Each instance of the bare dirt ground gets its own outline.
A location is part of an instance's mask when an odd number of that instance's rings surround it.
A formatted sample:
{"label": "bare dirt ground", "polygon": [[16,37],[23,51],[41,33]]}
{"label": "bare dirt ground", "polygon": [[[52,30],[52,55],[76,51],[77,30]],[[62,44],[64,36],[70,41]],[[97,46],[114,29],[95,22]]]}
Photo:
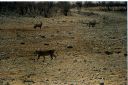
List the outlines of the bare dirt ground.
{"label": "bare dirt ground", "polygon": [[[126,60],[127,53],[126,50],[126,24],[127,26],[126,18],[126,14],[122,13],[102,12],[95,12],[91,15],[85,15],[89,12],[82,12],[81,14],[77,14],[74,12],[72,16],[60,16],[52,18],[45,18],[39,17],[35,18],[23,17],[9,17],[1,16],[0,19],[0,60],[0,85],[99,85],[99,82],[103,77],[105,85],[126,85],[126,75],[127,71],[126,69],[127,65]],[[39,49],[44,50],[51,49],[55,49],[56,51],[57,58],[52,60],[47,56],[45,62],[43,62],[43,56],[37,62],[33,60],[38,58],[32,53]],[[94,19],[97,21],[96,27],[89,28],[85,23]],[[41,21],[43,22],[43,29],[36,28],[38,29],[33,29],[34,23]],[[104,21],[103,16],[105,19]]]}

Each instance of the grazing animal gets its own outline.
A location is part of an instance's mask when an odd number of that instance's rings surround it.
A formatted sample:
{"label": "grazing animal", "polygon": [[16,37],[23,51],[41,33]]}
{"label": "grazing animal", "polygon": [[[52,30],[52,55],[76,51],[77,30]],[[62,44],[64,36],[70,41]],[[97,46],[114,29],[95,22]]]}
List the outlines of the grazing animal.
{"label": "grazing animal", "polygon": [[44,60],[43,61],[44,63],[45,57],[46,56],[50,55],[52,61],[53,57],[57,58],[56,57],[54,54],[55,50],[47,50],[43,51],[39,50],[37,51],[35,51],[34,55],[35,53],[38,57],[37,60],[41,57],[39,56],[43,56]]}
{"label": "grazing animal", "polygon": [[34,26],[35,30],[38,26],[41,30],[42,24],[42,22],[38,23],[40,24],[35,24]]}
{"label": "grazing animal", "polygon": [[89,25],[89,29],[91,27],[95,27],[96,23],[97,24],[95,20],[91,21],[87,23],[86,23],[88,27]]}

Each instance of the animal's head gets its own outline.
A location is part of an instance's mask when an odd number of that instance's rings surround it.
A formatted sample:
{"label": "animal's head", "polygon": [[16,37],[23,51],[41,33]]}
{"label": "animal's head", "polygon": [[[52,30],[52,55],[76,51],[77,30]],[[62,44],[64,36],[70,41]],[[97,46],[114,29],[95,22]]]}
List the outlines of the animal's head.
{"label": "animal's head", "polygon": [[51,49],[53,50],[49,50],[54,53],[55,51],[55,49]]}

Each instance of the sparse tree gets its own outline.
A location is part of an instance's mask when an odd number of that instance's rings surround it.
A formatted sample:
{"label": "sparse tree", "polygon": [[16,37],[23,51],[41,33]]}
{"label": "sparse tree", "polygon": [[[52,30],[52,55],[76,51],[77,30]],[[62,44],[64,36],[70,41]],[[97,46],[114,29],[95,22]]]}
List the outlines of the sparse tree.
{"label": "sparse tree", "polygon": [[60,7],[62,12],[65,16],[68,16],[69,11],[70,13],[70,8],[71,6],[69,2],[58,2],[58,7]]}
{"label": "sparse tree", "polygon": [[77,10],[78,8],[78,13],[80,13],[81,12],[82,2],[76,2]]}
{"label": "sparse tree", "polygon": [[[0,2],[0,14],[3,15],[9,15],[14,16],[18,15],[23,16],[30,16],[28,17],[35,16],[40,16],[38,15],[43,16],[48,18],[49,17],[50,17],[55,14],[61,10],[62,14],[66,16],[68,16],[69,12],[70,12],[70,8],[77,7],[79,12],[81,11],[81,8],[82,6],[87,7],[93,7],[100,6],[101,9],[99,10],[106,11],[126,11],[127,9],[127,2],[106,2],[102,1],[104,2],[98,2],[96,3],[89,1],[85,2],[84,1],[84,5],[82,2],[78,2],[75,4],[71,5],[70,2],[56,2],[58,3],[50,2],[35,2],[37,3],[33,2]],[[118,9],[114,9],[114,7],[118,7]]]}

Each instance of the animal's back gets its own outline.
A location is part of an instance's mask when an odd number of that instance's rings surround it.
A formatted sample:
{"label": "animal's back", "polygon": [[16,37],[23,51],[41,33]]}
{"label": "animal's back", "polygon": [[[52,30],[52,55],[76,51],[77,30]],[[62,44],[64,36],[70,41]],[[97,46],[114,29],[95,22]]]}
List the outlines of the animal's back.
{"label": "animal's back", "polygon": [[44,55],[49,55],[54,53],[54,50],[46,50],[42,51],[40,50],[35,52],[37,53],[35,54],[41,55],[39,56],[43,55],[46,56]]}

